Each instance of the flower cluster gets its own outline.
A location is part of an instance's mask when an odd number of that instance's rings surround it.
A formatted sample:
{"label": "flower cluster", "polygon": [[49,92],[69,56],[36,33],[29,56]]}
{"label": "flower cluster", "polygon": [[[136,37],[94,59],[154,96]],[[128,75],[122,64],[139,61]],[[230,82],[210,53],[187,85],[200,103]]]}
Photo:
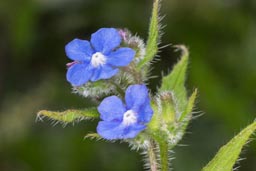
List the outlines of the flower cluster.
{"label": "flower cluster", "polygon": [[[120,67],[124,67],[129,65],[133,61],[137,51],[139,50],[128,47],[122,47],[128,43],[122,31],[112,28],[103,28],[92,34],[90,42],[86,40],[75,39],[66,45],[65,50],[67,55],[73,62],[67,64],[68,68],[67,75],[67,80],[75,87],[79,87],[89,82],[95,82],[104,79],[109,79],[118,73]],[[98,124],[97,131],[100,136],[108,140],[122,139],[135,138],[141,131],[145,129],[147,124],[151,119],[154,111],[151,109],[148,91],[145,85],[141,84],[135,84],[128,87],[125,93],[125,104],[118,96],[111,96],[104,99],[98,107],[98,112],[99,110],[101,120]],[[137,39],[135,40],[131,39],[129,44],[141,44]],[[141,45],[137,47],[141,49]]]}

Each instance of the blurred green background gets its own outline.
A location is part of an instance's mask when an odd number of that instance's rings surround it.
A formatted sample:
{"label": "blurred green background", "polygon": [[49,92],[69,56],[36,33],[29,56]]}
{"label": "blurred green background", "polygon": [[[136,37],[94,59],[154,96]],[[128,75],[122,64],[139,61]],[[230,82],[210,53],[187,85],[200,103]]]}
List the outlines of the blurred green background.
{"label": "blurred green background", "polygon": [[[91,33],[102,27],[128,28],[145,40],[147,36],[147,30],[152,4],[151,0],[6,0],[0,0],[0,128],[0,171],[78,171],[82,170],[113,171],[138,171],[143,170],[140,154],[129,150],[126,144],[99,142],[83,139],[87,132],[95,132],[96,122],[84,122],[74,125],[69,125],[64,128],[60,125],[52,126],[51,121],[36,122],[36,112],[41,109],[62,110],[70,108],[79,108],[91,105],[90,99],[86,99],[71,93],[71,87],[65,79],[66,68],[65,64],[69,61],[64,54],[64,45],[74,38],[89,39]],[[256,0],[163,0],[162,13],[166,15],[163,21],[166,25],[162,39],[162,45],[171,44],[184,44],[188,46],[191,54],[187,85],[189,92],[197,87],[200,93],[196,109],[202,116],[194,119],[190,126],[187,134],[173,154],[175,158],[173,168],[178,171],[199,171],[214,155],[218,149],[255,118],[256,108]],[[164,68],[165,74],[178,59],[178,55],[171,46],[161,50],[162,60],[156,63],[153,71],[154,75],[161,75],[160,69]],[[240,161],[240,171],[256,171],[256,143],[252,142],[242,155],[246,160]],[[150,88],[155,91],[155,86],[159,85],[160,77],[150,81]]]}

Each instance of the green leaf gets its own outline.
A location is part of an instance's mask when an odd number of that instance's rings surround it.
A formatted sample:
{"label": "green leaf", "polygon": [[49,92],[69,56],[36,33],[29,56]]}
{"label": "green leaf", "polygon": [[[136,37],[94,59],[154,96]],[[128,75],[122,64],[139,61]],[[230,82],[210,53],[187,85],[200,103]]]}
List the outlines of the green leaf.
{"label": "green leaf", "polygon": [[216,155],[202,170],[203,171],[229,171],[233,170],[233,167],[239,156],[243,147],[248,141],[250,136],[252,135],[256,128],[256,122],[253,122],[252,124],[248,126],[244,129],[230,141],[224,146],[222,147]]}
{"label": "green leaf", "polygon": [[145,56],[139,63],[137,67],[139,71],[141,69],[144,67],[148,66],[149,63],[154,57],[158,51],[159,35],[160,30],[160,26],[159,7],[160,0],[154,0],[153,8],[152,13],[151,19],[149,27],[149,31],[148,38],[146,46],[146,51]]}
{"label": "green leaf", "polygon": [[188,101],[186,109],[183,111],[179,119],[179,122],[185,121],[183,120],[186,119],[188,115],[190,115],[192,113],[195,102],[197,95],[197,89],[195,89],[195,90],[190,97]]}
{"label": "green leaf", "polygon": [[177,108],[181,113],[186,108],[187,102],[187,97],[185,85],[186,73],[188,62],[188,56],[189,54],[187,48],[184,46],[176,46],[182,50],[182,56],[180,60],[174,67],[172,71],[167,76],[163,77],[162,82],[162,84],[160,88],[160,91],[172,91],[177,104]]}
{"label": "green leaf", "polygon": [[58,122],[67,123],[83,120],[88,119],[92,119],[99,118],[99,116],[98,112],[96,108],[87,108],[89,109],[79,110],[68,110],[61,112],[52,111],[42,110],[37,113],[38,119],[43,119],[41,118],[47,117]]}

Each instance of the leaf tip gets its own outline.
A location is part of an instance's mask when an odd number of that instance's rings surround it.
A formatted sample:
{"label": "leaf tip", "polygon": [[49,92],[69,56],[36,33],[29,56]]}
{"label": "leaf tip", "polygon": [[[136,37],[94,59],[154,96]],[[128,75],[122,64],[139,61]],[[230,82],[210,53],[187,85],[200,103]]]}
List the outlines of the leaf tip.
{"label": "leaf tip", "polygon": [[182,45],[175,45],[174,48],[176,48],[176,51],[181,51],[181,56],[183,57],[187,57],[187,59],[189,55],[189,51],[188,48],[184,45],[180,44]]}

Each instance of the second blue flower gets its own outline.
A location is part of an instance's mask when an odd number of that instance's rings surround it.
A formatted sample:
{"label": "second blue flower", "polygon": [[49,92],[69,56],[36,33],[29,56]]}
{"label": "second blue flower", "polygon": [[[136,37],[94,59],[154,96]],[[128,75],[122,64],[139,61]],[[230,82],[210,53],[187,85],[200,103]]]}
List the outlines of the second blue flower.
{"label": "second blue flower", "polygon": [[123,103],[121,99],[116,96],[111,96],[104,99],[101,103],[98,108],[102,121],[98,122],[97,131],[99,135],[108,140],[123,139],[134,138],[142,131],[146,128],[147,123],[149,123],[153,115],[153,111],[150,105],[150,100],[147,89],[145,85],[132,85],[127,88],[125,95],[125,100],[126,104]]}

